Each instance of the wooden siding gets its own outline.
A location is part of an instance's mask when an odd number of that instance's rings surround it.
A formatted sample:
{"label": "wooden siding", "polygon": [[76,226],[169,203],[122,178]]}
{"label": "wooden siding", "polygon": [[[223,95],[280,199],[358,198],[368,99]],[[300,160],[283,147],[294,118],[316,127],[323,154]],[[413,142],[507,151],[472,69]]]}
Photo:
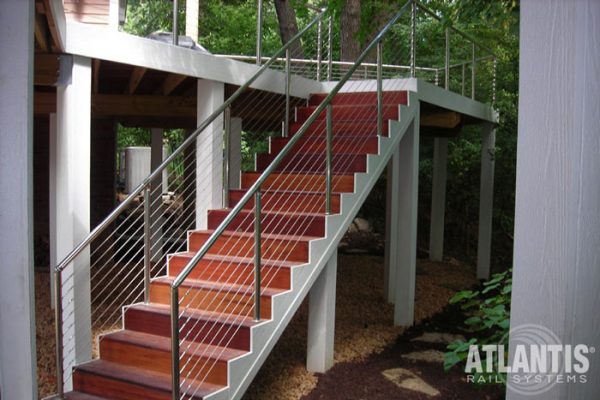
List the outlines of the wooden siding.
{"label": "wooden siding", "polygon": [[64,0],[63,3],[65,12],[67,19],[75,20],[75,21],[88,24],[105,25],[109,25],[109,20],[110,0]]}

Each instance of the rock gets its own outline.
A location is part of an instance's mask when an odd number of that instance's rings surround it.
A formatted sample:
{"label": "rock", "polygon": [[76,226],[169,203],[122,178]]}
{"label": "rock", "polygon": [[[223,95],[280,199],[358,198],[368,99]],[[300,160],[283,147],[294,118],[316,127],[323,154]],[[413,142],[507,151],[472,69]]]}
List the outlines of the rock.
{"label": "rock", "polygon": [[438,332],[425,332],[420,336],[412,339],[411,341],[419,341],[429,343],[434,343],[449,344],[457,340],[466,341],[463,335],[458,334],[454,334]]}
{"label": "rock", "polygon": [[426,395],[432,397],[440,395],[440,392],[436,389],[428,384],[415,374],[407,369],[399,368],[389,369],[382,372],[383,376],[400,388],[418,392]]}
{"label": "rock", "polygon": [[434,350],[424,350],[426,351],[413,352],[408,354],[402,355],[402,359],[403,358],[414,361],[419,361],[439,363],[444,363],[444,353],[440,351]]}

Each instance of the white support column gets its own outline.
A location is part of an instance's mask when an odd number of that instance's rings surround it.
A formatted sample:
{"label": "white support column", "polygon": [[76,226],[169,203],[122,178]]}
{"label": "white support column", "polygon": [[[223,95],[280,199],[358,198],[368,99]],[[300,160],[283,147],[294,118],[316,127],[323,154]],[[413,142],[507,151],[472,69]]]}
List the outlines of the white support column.
{"label": "white support column", "polygon": [[[196,158],[196,229],[207,229],[207,210],[222,207],[223,187],[223,117],[222,115],[214,121],[198,136]],[[207,80],[198,80],[197,101],[197,120],[199,125],[224,103],[224,83]]]}
{"label": "white support column", "polygon": [[[49,173],[49,254],[50,272],[51,274],[59,261],[57,254],[56,217],[57,207],[56,202],[57,198],[56,191],[56,181],[57,151],[56,147],[57,143],[57,121],[56,114],[54,113],[49,115]],[[55,300],[54,295],[55,289],[53,280],[50,279],[51,308],[54,309]]]}
{"label": "white support column", "polygon": [[198,41],[199,31],[199,26],[198,28],[199,20],[199,0],[186,0],[186,17],[185,34],[193,39],[194,41]]}
{"label": "white support column", "polygon": [[430,229],[429,256],[430,260],[435,261],[442,261],[443,257],[445,212],[446,192],[447,170],[447,160],[448,138],[434,138],[433,171],[432,178],[432,190],[431,213]]}
{"label": "white support column", "polygon": [[[158,179],[152,183],[151,196],[151,214],[150,223],[151,227],[150,232],[152,247],[151,258],[154,263],[162,257],[162,224],[162,213],[160,210],[162,206],[162,195],[165,190],[164,183],[168,176],[166,168],[162,175],[162,179]],[[151,171],[154,171],[162,162],[164,158],[164,149],[163,142],[164,130],[159,128],[153,128],[151,131]]]}
{"label": "white support column", "polygon": [[231,190],[232,189],[239,189],[241,186],[241,141],[242,119],[237,117],[231,117],[230,151],[229,180]]}
{"label": "white support column", "polygon": [[5,399],[37,399],[35,336],[35,318],[33,258],[33,189],[33,34],[34,0],[26,1],[3,1],[0,16],[0,122],[0,277],[0,398]]}
{"label": "white support column", "polygon": [[479,212],[478,251],[477,256],[477,275],[478,279],[488,279],[490,275],[490,267],[492,232],[493,202],[494,178],[494,168],[495,130],[495,125],[487,123],[483,125],[481,157],[480,205]]}
{"label": "white support column", "polygon": [[[91,108],[91,59],[74,55],[70,84],[57,88],[57,131],[55,147],[56,151],[56,199],[54,203],[56,207],[56,231],[50,233],[56,235],[57,245],[57,259],[61,260],[90,233],[90,162]],[[66,389],[70,388],[69,378],[72,365],[90,360],[92,352],[91,326],[90,279],[89,247],[81,253],[63,272],[63,312],[65,369]]]}
{"label": "white support column", "polygon": [[398,266],[398,249],[397,245],[398,241],[398,210],[400,192],[399,175],[400,151],[398,146],[388,163],[387,170],[386,214],[385,260],[384,275],[384,296],[388,302],[393,303],[395,300],[395,286],[396,280],[395,276]]}
{"label": "white support column", "polygon": [[419,112],[417,111],[415,118],[400,142],[399,153],[399,185],[401,189],[399,193],[398,232],[397,250],[398,254],[398,269],[395,275],[395,300],[394,321],[395,325],[408,326],[413,325],[414,317],[415,283],[416,269],[417,227],[418,193],[419,151]]}
{"label": "white support column", "polygon": [[335,319],[336,282],[337,264],[337,251],[335,251],[330,258],[314,284],[310,291],[309,298],[308,336],[307,347],[307,370],[311,372],[316,372],[323,373],[333,366]]}

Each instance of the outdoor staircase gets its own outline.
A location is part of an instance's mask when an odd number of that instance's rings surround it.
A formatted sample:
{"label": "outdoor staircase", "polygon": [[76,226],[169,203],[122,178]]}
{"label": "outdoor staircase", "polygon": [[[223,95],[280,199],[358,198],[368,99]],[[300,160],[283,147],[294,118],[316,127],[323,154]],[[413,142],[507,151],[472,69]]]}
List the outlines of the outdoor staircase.
{"label": "outdoor staircase", "polygon": [[[262,188],[262,262],[261,321],[253,320],[253,283],[254,259],[247,255],[253,253],[254,244],[252,230],[254,203],[250,200],[180,287],[181,335],[184,339],[180,348],[187,349],[180,362],[191,366],[186,375],[197,378],[182,384],[181,397],[188,399],[221,399],[241,397],[314,282],[391,156],[415,115],[416,104],[406,91],[384,92],[383,131],[380,137],[377,133],[377,97],[375,92],[339,93],[333,98],[333,190],[330,215],[325,214],[325,111],[317,118],[291,152],[268,178]],[[99,359],[75,366],[73,374],[73,391],[67,394],[68,399],[171,399],[171,355],[170,288],[173,281],[228,214],[230,209],[216,209],[208,212],[208,230],[188,232],[188,251],[169,255],[167,275],[152,280],[149,303],[133,304],[124,308],[123,329],[99,337]],[[297,108],[295,121],[290,124],[290,138],[271,138],[268,153],[256,156],[256,172],[242,173],[241,189],[229,191],[229,206],[233,207],[327,95],[311,95],[307,106]]]}

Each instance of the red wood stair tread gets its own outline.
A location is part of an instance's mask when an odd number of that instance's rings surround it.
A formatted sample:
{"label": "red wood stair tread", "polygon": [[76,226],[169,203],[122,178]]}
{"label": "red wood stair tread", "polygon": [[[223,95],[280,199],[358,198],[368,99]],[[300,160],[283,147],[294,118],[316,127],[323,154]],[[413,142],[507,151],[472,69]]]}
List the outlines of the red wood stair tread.
{"label": "red wood stair tread", "polygon": [[[211,261],[234,263],[254,263],[254,257],[225,256],[216,254],[206,254],[203,258],[204,260]],[[297,266],[305,264],[301,262],[282,260],[273,260],[261,259],[261,265],[263,266],[289,268]],[[172,253],[168,255],[171,257],[179,257],[191,259],[196,253],[184,251],[185,252]]]}
{"label": "red wood stair tread", "polygon": [[[75,368],[75,376],[78,372],[107,378],[113,381],[118,381],[156,391],[168,393],[171,393],[171,375],[129,366],[124,366],[117,363],[101,360],[94,360],[80,365]],[[200,398],[212,393],[223,388],[223,386],[207,383],[189,382],[190,387],[183,393],[195,393],[194,398]],[[76,387],[78,382],[78,378],[76,375],[74,379]]]}
{"label": "red wood stair tread", "polygon": [[[214,281],[187,279],[181,284],[181,288],[189,288],[206,289],[216,291],[221,291],[225,293],[252,294],[254,290],[253,285],[243,285],[231,283],[225,283]],[[263,288],[261,290],[261,295],[264,296],[271,297],[277,294],[285,292],[285,290],[270,288]],[[174,278],[175,277],[163,276],[152,279],[152,282],[169,285],[173,282]]]}
{"label": "red wood stair tread", "polygon": [[[64,399],[71,400],[110,400],[103,397],[99,397],[97,396],[91,395],[77,391],[72,391],[64,394]],[[51,397],[47,400],[57,400],[60,398],[56,397]]]}
{"label": "red wood stair tread", "polygon": [[[137,346],[165,351],[170,353],[171,349],[171,339],[163,336],[156,335],[128,330],[121,330],[107,334],[101,336],[100,340],[109,340],[122,342]],[[210,358],[228,361],[248,353],[245,351],[219,346],[210,345],[202,343],[183,341],[179,347],[198,355],[209,355]]]}
{"label": "red wood stair tread", "polygon": [[[317,239],[321,239],[316,236],[311,236],[301,235],[303,236],[271,233],[262,233],[262,239],[284,240],[295,241],[308,241]],[[242,232],[225,230],[222,234],[229,236],[234,236],[244,238],[254,238],[254,232]],[[211,235],[216,231],[209,229],[207,230],[198,230],[188,231],[191,233],[202,233]]]}

